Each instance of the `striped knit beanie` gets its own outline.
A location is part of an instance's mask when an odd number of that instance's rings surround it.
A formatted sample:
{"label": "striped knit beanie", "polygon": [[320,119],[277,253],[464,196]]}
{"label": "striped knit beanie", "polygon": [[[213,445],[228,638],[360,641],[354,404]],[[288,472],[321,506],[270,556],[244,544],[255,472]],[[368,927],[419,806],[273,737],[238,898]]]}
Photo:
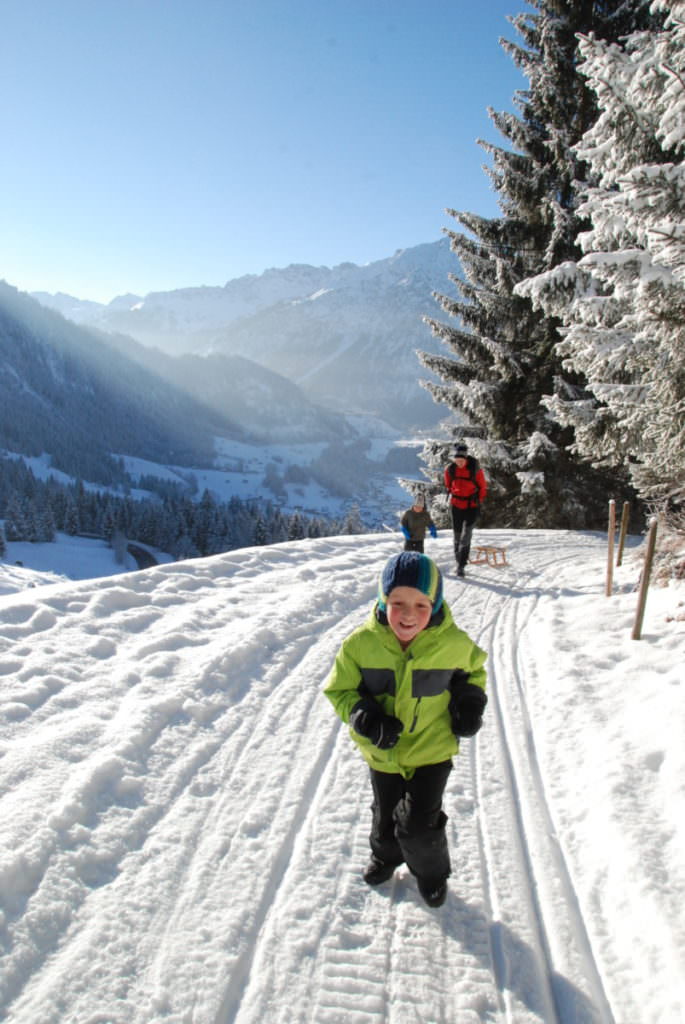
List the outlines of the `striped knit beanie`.
{"label": "striped knit beanie", "polygon": [[427,595],[433,606],[433,615],[439,610],[442,604],[443,597],[442,576],[437,566],[427,555],[414,551],[404,551],[390,558],[379,577],[378,602],[379,611],[385,613],[387,609],[387,600],[390,593],[395,587],[404,586],[415,588]]}

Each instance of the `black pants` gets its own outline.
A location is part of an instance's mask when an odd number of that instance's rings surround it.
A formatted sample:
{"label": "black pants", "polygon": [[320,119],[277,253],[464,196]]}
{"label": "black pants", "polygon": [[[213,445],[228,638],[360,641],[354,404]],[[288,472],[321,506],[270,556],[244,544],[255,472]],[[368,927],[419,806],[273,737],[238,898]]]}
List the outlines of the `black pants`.
{"label": "black pants", "polygon": [[406,551],[417,551],[423,553],[424,551],[424,540],[415,540],[409,539],[405,540],[404,549]]}
{"label": "black pants", "polygon": [[478,507],[472,508],[460,509],[451,504],[452,521],[454,534],[454,546],[455,556],[458,566],[464,568],[469,558],[473,530],[480,511]]}
{"label": "black pants", "polygon": [[447,818],[442,809],[442,798],[449,774],[452,769],[452,760],[417,768],[412,779],[406,780],[401,775],[370,770],[374,798],[370,844],[373,854],[386,863],[398,865],[405,862],[415,876],[437,884],[448,878],[451,869],[445,829]]}

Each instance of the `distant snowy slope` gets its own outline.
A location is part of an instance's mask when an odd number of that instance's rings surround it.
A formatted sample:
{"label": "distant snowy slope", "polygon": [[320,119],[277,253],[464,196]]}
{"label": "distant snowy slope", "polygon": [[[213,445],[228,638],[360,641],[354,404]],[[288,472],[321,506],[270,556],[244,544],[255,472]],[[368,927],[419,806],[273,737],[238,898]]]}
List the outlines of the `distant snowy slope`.
{"label": "distant snowy slope", "polygon": [[[207,336],[213,351],[230,352],[248,351],[258,353],[257,359],[298,384],[310,398],[335,409],[367,411],[398,427],[408,424],[426,425],[439,419],[439,408],[417,381],[430,375],[418,363],[416,349],[435,351],[438,345],[422,317],[437,311],[431,292],[447,285],[447,262],[455,259],[437,245],[420,247],[364,269],[365,274],[304,298],[275,305]],[[443,265],[436,255],[448,257]]]}
{"label": "distant snowy slope", "polygon": [[197,401],[220,415],[227,415],[255,440],[264,443],[274,439],[282,442],[327,441],[354,437],[355,433],[342,416],[312,402],[294,382],[242,355],[213,353],[205,357],[190,354],[171,356],[121,335],[108,335],[112,345],[143,366],[154,372],[177,388],[183,389]]}
{"label": "distant snowy slope", "polygon": [[[0,563],[0,596],[51,583],[107,577],[127,573],[138,567],[136,560],[130,553],[126,553],[122,563],[117,562],[114,550],[105,540],[69,535],[57,531],[55,541],[47,543],[19,542],[6,542],[6,556]],[[169,562],[173,560],[171,555],[149,548],[157,562]]]}
{"label": "distant snowy slope", "polygon": [[187,336],[207,330],[215,330],[280,303],[308,298],[326,291],[355,288],[362,291],[372,282],[385,284],[401,283],[421,269],[436,286],[443,285],[447,272],[456,272],[455,259],[450,253],[447,239],[397,251],[393,256],[361,266],[351,263],[343,263],[332,268],[298,264],[232,279],[222,286],[204,286],[149,293],[144,298],[136,295],[119,296],[106,305],[58,293],[34,292],[33,296],[42,304],[55,309],[73,321],[124,333],[147,343],[163,344],[169,337],[183,339],[183,351],[187,351]]}
{"label": "distant snowy slope", "polygon": [[[446,596],[458,621],[488,652],[489,704],[482,733],[464,743],[445,795],[453,869],[446,906],[433,912],[422,903],[407,869],[374,891],[362,882],[370,820],[367,770],[321,691],[339,643],[373,607],[377,571],[398,546],[396,536],[351,536],[249,549],[105,579],[55,584],[0,598],[0,1015],[7,1024],[362,1024],[675,1024],[685,1018],[685,831],[682,675],[685,623],[670,617],[683,593],[656,590],[649,597],[643,642],[629,639],[640,562],[631,549],[616,577],[615,596],[604,597],[605,538],[581,533],[495,531],[476,534],[509,549],[507,568],[472,567],[466,582],[446,576]],[[450,537],[443,532],[428,550],[446,570],[452,562]]]}
{"label": "distant snowy slope", "polygon": [[118,451],[160,461],[205,465],[212,461],[216,434],[246,440],[247,432],[230,418],[230,410],[212,410],[157,374],[153,368],[140,366],[116,348],[101,334],[75,325],[16,289],[0,281],[0,448],[33,456],[46,452],[52,455],[55,466],[65,472],[95,479],[111,479],[115,469],[105,465],[111,452]]}
{"label": "distant snowy slope", "polygon": [[117,299],[105,306],[37,292],[38,299],[77,321],[127,335],[144,344],[171,353],[206,354],[210,352],[244,356],[302,386],[310,400],[343,412],[357,411],[382,417],[399,429],[436,423],[442,413],[417,381],[427,375],[415,356],[415,349],[441,350],[422,318],[439,312],[432,293],[449,291],[448,274],[458,273],[458,265],[446,239],[397,251],[392,257],[362,266],[348,263],[331,268],[294,265],[228,281],[223,287],[195,287]]}

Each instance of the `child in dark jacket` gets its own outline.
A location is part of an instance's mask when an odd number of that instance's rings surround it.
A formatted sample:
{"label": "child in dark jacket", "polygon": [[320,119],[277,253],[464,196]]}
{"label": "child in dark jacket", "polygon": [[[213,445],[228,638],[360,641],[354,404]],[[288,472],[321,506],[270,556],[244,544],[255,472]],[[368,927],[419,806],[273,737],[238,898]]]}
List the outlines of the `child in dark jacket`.
{"label": "child in dark jacket", "polygon": [[389,879],[400,864],[406,862],[427,905],[436,907],[445,902],[450,865],[442,800],[454,756],[459,750],[457,737],[474,736],[480,727],[485,706],[485,653],[454,622],[449,608],[443,599],[441,571],[427,556],[418,552],[403,552],[389,559],[380,576],[378,599],[368,619],[343,641],[324,690],[340,718],[350,725],[350,734],[370,767],[373,800],[370,861],[363,875],[368,885],[377,885]]}
{"label": "child in dark jacket", "polygon": [[404,551],[417,551],[423,553],[425,536],[427,529],[435,540],[437,536],[436,527],[429,512],[426,507],[424,495],[420,494],[415,497],[412,507],[403,513],[400,523],[402,532],[405,538]]}

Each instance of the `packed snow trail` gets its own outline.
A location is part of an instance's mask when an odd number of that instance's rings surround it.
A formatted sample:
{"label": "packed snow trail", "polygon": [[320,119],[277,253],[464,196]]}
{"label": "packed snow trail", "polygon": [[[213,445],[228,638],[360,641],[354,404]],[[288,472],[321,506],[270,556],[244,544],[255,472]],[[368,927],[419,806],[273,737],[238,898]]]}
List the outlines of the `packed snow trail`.
{"label": "packed snow trail", "polygon": [[249,549],[106,579],[40,588],[1,600],[0,811],[7,826],[0,864],[0,1012],[8,1024],[485,1024],[634,1024],[652,1019],[606,974],[612,951],[599,951],[601,918],[578,893],[555,823],[558,811],[539,761],[529,701],[546,690],[537,659],[540,629],[559,599],[583,600],[595,596],[604,543],[596,534],[490,531],[489,542],[509,548],[506,568],[473,567],[465,581],[455,579],[448,534],[426,548],[445,571],[446,597],[457,621],[489,654],[488,719],[477,739],[464,741],[445,795],[453,868],[446,905],[429,911],[404,867],[390,883],[371,891],[360,878],[368,853],[370,790],[365,766],[321,691],[340,642],[369,613],[380,567],[400,546],[398,536],[344,537]]}

